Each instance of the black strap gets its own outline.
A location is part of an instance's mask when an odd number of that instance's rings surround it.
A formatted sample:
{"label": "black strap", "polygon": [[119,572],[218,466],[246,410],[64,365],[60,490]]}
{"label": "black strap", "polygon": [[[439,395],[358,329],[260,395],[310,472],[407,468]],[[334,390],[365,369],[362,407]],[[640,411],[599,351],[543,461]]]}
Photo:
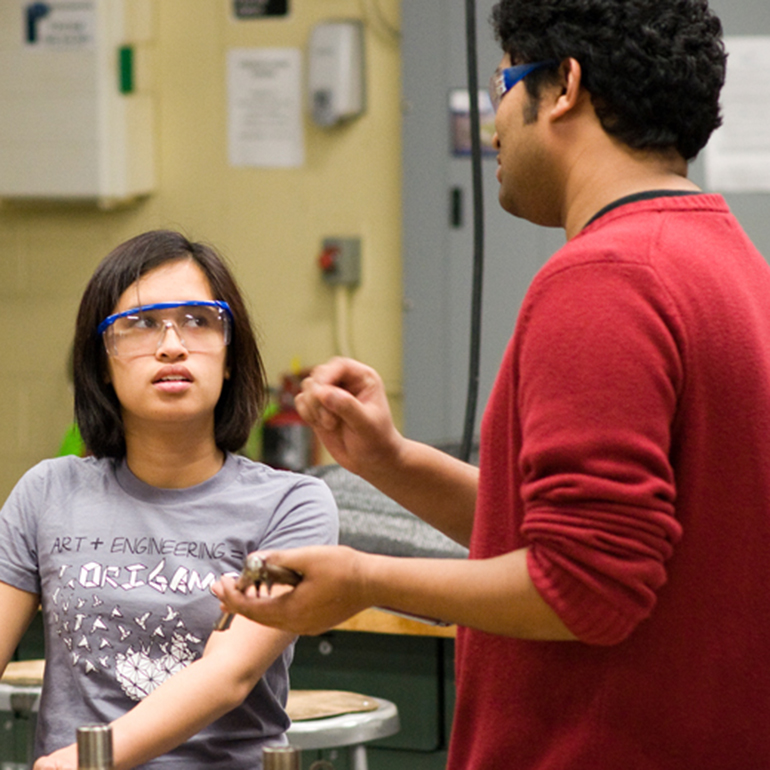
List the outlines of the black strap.
{"label": "black strap", "polygon": [[586,227],[601,217],[613,210],[625,204],[662,197],[677,197],[702,194],[700,192],[685,190],[664,190],[650,190],[625,196],[605,206],[586,223]]}

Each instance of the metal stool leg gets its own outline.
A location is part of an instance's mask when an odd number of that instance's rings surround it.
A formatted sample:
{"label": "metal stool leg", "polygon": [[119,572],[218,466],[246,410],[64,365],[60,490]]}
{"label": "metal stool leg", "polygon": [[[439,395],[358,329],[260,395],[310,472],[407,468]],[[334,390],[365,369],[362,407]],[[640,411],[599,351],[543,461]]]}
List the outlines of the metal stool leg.
{"label": "metal stool leg", "polygon": [[366,747],[364,744],[352,745],[349,750],[350,762],[350,766],[351,770],[368,770],[367,753]]}
{"label": "metal stool leg", "polygon": [[35,739],[37,719],[37,714],[33,712],[29,717],[29,722],[27,730],[27,755],[29,764],[29,768],[32,768],[34,757]]}

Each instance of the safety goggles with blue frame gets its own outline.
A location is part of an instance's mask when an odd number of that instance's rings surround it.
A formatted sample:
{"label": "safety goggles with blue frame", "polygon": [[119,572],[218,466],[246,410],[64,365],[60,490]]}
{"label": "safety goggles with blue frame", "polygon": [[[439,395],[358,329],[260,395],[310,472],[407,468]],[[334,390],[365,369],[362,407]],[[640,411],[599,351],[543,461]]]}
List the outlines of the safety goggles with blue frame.
{"label": "safety goggles with blue frame", "polygon": [[519,82],[532,72],[538,69],[549,66],[555,66],[559,63],[554,60],[547,60],[538,62],[518,64],[507,68],[497,69],[490,79],[489,84],[489,93],[494,109],[496,112],[504,95],[510,90]]}
{"label": "safety goggles with blue frame", "polygon": [[117,357],[148,355],[155,354],[165,336],[166,331],[173,328],[179,340],[188,352],[211,352],[222,348],[230,343],[233,314],[228,304],[220,300],[190,300],[188,301],[155,303],[134,308],[111,315],[104,319],[97,328],[97,333],[102,336],[107,354]]}

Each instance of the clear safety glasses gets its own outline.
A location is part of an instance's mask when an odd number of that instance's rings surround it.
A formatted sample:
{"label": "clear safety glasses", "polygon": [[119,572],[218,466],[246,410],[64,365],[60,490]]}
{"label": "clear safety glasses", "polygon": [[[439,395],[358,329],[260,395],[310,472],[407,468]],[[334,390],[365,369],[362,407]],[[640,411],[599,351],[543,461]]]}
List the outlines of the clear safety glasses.
{"label": "clear safety glasses", "polygon": [[554,60],[549,60],[532,63],[527,63],[515,65],[504,69],[497,69],[490,79],[489,84],[489,92],[493,107],[496,113],[502,99],[508,91],[529,74],[535,70],[548,66],[554,66],[558,63]]}
{"label": "clear safety glasses", "polygon": [[155,354],[169,329],[173,329],[180,342],[188,352],[214,352],[229,344],[231,335],[232,311],[225,301],[185,301],[152,304],[128,310],[109,316],[102,321],[97,330],[102,337],[108,354],[115,357],[129,357]]}

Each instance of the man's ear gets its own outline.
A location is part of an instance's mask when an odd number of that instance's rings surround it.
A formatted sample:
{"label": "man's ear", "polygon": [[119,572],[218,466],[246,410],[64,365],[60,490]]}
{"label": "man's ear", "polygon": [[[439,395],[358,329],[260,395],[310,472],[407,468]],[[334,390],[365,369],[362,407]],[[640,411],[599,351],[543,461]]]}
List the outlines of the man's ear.
{"label": "man's ear", "polygon": [[574,110],[580,99],[582,92],[581,86],[582,82],[582,69],[580,63],[575,59],[570,57],[564,60],[560,66],[561,82],[561,91],[553,103],[549,113],[551,120],[558,120]]}

